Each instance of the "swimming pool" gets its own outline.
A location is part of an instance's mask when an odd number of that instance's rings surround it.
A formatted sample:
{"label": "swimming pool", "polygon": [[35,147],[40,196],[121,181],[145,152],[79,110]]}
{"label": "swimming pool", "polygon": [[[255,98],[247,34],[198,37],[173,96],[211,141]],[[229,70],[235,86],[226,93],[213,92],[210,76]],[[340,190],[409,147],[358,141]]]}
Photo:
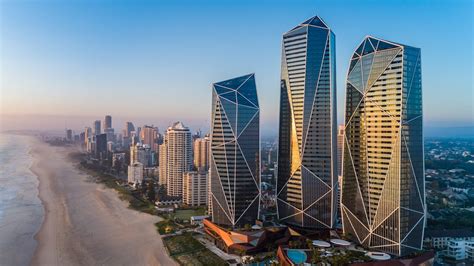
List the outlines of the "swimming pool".
{"label": "swimming pool", "polygon": [[307,261],[307,256],[305,252],[300,250],[294,249],[290,249],[288,250],[287,251],[287,255],[290,260],[295,264],[301,264]]}

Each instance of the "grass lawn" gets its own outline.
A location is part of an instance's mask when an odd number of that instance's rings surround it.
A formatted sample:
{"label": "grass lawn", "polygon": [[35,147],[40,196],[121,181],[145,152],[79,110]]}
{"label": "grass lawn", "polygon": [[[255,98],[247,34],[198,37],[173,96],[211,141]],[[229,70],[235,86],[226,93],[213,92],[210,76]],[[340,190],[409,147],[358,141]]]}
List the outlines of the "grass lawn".
{"label": "grass lawn", "polygon": [[193,237],[191,233],[185,233],[185,234],[176,236],[172,236],[163,238],[163,241],[171,256],[181,265],[227,265],[227,263],[219,257],[210,251],[202,244]]}
{"label": "grass lawn", "polygon": [[180,209],[176,210],[174,214],[172,214],[174,217],[182,220],[187,220],[189,221],[191,216],[200,216],[205,215],[205,208],[200,208],[198,209]]}

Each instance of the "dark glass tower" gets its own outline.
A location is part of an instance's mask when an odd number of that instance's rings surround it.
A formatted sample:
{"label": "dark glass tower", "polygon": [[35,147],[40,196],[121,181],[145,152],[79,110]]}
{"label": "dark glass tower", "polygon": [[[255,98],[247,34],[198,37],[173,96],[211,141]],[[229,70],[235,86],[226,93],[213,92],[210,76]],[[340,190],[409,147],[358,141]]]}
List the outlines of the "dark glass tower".
{"label": "dark glass tower", "polygon": [[335,59],[335,35],[325,23],[317,16],[304,22],[283,35],[281,77],[280,120],[277,195],[278,216],[280,221],[287,224],[305,228],[322,229],[333,228],[336,219],[337,171],[337,141]]}
{"label": "dark glass tower", "polygon": [[347,76],[346,93],[345,134],[343,158],[343,176],[341,208],[344,232],[357,242],[367,247],[397,255],[404,255],[422,248],[426,209],[425,200],[422,118],[421,64],[420,49],[367,36],[353,54]]}
{"label": "dark glass tower", "polygon": [[210,164],[210,174],[211,190],[210,195],[212,202],[212,221],[218,224],[234,227],[239,227],[246,224],[253,224],[258,217],[260,197],[260,154],[259,107],[254,74],[247,75],[213,84],[212,103],[211,147]]}

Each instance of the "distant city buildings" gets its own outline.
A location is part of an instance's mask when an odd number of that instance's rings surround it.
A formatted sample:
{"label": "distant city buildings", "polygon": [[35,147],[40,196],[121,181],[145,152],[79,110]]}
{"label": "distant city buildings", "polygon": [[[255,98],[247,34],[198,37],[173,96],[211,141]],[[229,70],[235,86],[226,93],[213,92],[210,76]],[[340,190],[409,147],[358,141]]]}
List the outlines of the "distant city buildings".
{"label": "distant city buildings", "polygon": [[104,120],[104,124],[103,126],[104,132],[107,128],[108,129],[112,128],[112,117],[110,115],[106,115]]}
{"label": "distant city buildings", "polygon": [[71,129],[67,129],[66,132],[66,140],[68,141],[72,141],[73,139],[73,131]]}
{"label": "distant city buildings", "polygon": [[93,133],[94,135],[98,135],[101,134],[101,122],[100,120],[96,120],[93,125]]}
{"label": "distant city buildings", "polygon": [[115,152],[117,153],[113,153],[112,158],[112,166],[113,168],[117,168],[117,166],[120,166],[125,164],[125,162],[126,154],[123,152]]}
{"label": "distant city buildings", "polygon": [[335,45],[335,36],[328,25],[319,17],[315,16],[305,21],[283,35],[282,54],[279,141],[277,195],[278,218],[283,223],[304,228],[323,229],[333,229],[336,219],[337,189],[336,96]]}
{"label": "distant city buildings", "polygon": [[367,36],[353,54],[347,76],[346,93],[345,138],[341,211],[344,232],[357,242],[364,246],[400,256],[421,250],[422,246],[426,209],[425,201],[424,180],[421,69],[420,49]]}
{"label": "distant city buildings", "polygon": [[148,145],[152,150],[157,151],[158,149],[158,130],[156,127],[150,126],[145,125],[142,129],[140,135],[140,139],[142,143]]}
{"label": "distant city buildings", "polygon": [[139,183],[140,185],[143,181],[144,175],[144,168],[143,164],[139,163],[140,162],[136,162],[128,166],[128,183],[135,184]]}
{"label": "distant city buildings", "polygon": [[209,168],[209,160],[210,142],[210,138],[206,136],[207,137],[201,138],[196,138],[194,141],[194,147],[193,151],[194,157],[194,167],[197,169],[203,170],[207,171]]}
{"label": "distant city buildings", "polygon": [[163,144],[159,145],[159,171],[159,185],[165,185],[166,187],[167,181],[167,142],[165,137],[165,140]]}
{"label": "distant city buildings", "polygon": [[200,206],[207,205],[208,197],[208,178],[207,171],[193,171],[189,172],[185,172],[183,175],[183,203],[189,206]]}
{"label": "distant city buildings", "polygon": [[[183,197],[183,173],[190,170],[192,166],[192,143],[190,130],[180,122],[177,122],[167,129],[164,146],[165,145],[166,149],[164,161],[160,161],[160,164],[164,164],[160,171],[160,175],[164,174],[166,177],[166,184],[167,194],[170,196]],[[159,176],[161,180],[163,177]]]}
{"label": "distant city buildings", "polygon": [[93,140],[93,136],[92,129],[91,127],[85,127],[85,131],[84,129],[85,135],[85,144],[87,148],[88,143]]}
{"label": "distant city buildings", "polygon": [[107,158],[107,135],[105,134],[100,134],[95,136],[96,139],[95,144],[95,154],[97,159],[99,159],[103,160]]}
{"label": "distant city buildings", "polygon": [[251,74],[213,84],[212,99],[212,108],[210,176],[212,204],[212,221],[218,224],[237,227],[247,224],[254,224],[258,217],[260,196],[260,113],[254,74]]}
{"label": "distant city buildings", "polygon": [[145,167],[150,167],[154,166],[153,153],[149,145],[138,143],[135,144],[131,146],[130,147],[130,164],[133,164],[137,162],[141,163]]}

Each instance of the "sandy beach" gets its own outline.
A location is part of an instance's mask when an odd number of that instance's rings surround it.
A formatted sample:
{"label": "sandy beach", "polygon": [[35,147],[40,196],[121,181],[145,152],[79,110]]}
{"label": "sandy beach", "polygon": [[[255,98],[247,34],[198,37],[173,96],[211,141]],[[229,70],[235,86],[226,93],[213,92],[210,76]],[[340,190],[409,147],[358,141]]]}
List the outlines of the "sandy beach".
{"label": "sandy beach", "polygon": [[31,150],[34,160],[31,169],[39,178],[39,196],[45,208],[45,217],[41,228],[35,237],[38,243],[31,265],[177,265],[174,261],[168,256],[159,235],[156,231],[154,224],[161,218],[136,211],[127,208],[127,203],[120,200],[117,193],[111,189],[107,189],[103,185],[88,181],[88,176],[77,169],[67,156],[69,149],[60,147],[54,147],[35,139]]}

